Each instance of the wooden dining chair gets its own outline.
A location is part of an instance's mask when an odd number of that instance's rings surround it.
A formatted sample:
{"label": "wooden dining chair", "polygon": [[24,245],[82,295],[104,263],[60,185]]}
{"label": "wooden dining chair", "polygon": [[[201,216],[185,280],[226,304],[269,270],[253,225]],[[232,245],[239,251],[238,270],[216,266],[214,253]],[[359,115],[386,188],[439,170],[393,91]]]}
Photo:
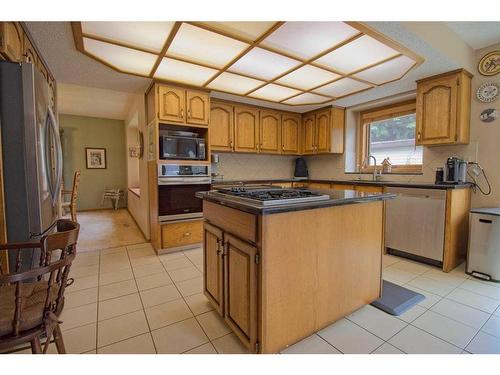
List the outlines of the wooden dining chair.
{"label": "wooden dining chair", "polygon": [[78,189],[79,184],[80,180],[80,171],[75,171],[74,175],[73,182],[72,190],[62,190],[63,197],[66,195],[70,195],[70,200],[62,202],[61,206],[62,210],[69,209],[71,214],[71,220],[77,222],[77,217],[76,212]]}
{"label": "wooden dining chair", "polygon": [[[31,343],[32,354],[45,354],[53,337],[58,353],[65,354],[65,348],[58,318],[62,311],[64,304],[64,293],[67,286],[71,285],[73,280],[68,278],[71,264],[76,255],[76,247],[79,231],[79,224],[73,221],[61,219],[56,222],[56,231],[41,238],[40,242],[0,244],[0,249],[8,249],[10,257],[16,261],[11,263],[11,272],[7,274],[0,274],[0,351],[10,350],[21,344]],[[26,262],[30,263],[35,258],[38,264],[34,267],[26,267]],[[42,347],[41,340],[42,335],[47,337]]]}

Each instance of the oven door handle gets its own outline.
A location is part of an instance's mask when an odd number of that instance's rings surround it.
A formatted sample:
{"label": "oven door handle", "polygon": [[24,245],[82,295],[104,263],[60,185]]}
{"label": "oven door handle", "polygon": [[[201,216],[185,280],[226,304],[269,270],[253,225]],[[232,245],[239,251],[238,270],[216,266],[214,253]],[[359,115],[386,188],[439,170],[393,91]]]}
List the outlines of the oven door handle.
{"label": "oven door handle", "polygon": [[211,180],[210,178],[202,177],[179,178],[173,177],[170,177],[166,178],[159,178],[158,181],[158,185],[172,185],[193,184],[211,184]]}

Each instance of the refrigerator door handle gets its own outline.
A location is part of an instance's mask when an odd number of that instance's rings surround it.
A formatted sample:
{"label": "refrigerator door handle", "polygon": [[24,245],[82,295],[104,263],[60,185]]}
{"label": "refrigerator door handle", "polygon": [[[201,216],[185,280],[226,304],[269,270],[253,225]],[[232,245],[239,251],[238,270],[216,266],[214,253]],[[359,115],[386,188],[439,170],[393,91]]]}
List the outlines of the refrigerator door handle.
{"label": "refrigerator door handle", "polygon": [[62,168],[63,164],[62,153],[62,148],[61,141],[59,136],[57,127],[55,117],[49,105],[48,107],[47,120],[50,124],[52,131],[54,139],[55,145],[55,161],[56,175],[55,184],[50,186],[52,193],[52,202],[53,206],[57,206],[57,201],[60,194],[62,182]]}

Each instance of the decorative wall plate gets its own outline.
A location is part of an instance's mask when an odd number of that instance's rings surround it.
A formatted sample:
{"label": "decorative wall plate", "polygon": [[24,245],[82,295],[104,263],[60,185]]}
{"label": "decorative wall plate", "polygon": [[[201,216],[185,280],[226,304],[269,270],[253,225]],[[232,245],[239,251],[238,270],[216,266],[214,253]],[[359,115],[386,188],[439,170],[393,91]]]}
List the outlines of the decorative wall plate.
{"label": "decorative wall plate", "polygon": [[487,123],[494,121],[498,116],[496,109],[490,108],[482,111],[480,115],[480,120]]}
{"label": "decorative wall plate", "polygon": [[478,69],[481,74],[487,76],[492,76],[500,73],[500,51],[492,51],[481,58],[478,65]]}
{"label": "decorative wall plate", "polygon": [[493,101],[499,97],[500,93],[500,85],[496,83],[488,82],[486,82],[479,87],[476,93],[477,99],[482,102],[488,103]]}

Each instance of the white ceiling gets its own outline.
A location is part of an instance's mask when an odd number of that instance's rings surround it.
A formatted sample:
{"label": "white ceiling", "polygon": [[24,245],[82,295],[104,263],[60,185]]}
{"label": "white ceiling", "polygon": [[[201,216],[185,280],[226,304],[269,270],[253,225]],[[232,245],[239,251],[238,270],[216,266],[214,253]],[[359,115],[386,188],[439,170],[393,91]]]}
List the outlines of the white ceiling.
{"label": "white ceiling", "polygon": [[[28,27],[39,49],[59,84],[69,84],[104,89],[126,93],[144,93],[151,80],[146,78],[120,73],[88,57],[76,50],[73,39],[71,27],[69,22],[26,22]],[[400,80],[332,102],[336,105],[348,107],[385,97],[410,91],[416,88],[415,80],[424,77],[463,67],[462,63],[458,61],[406,27],[404,22],[368,22],[366,24],[413,51],[424,58],[425,62]],[[74,112],[84,110],[79,108],[78,100],[86,100],[85,111],[102,112],[106,109],[97,110],[102,106],[103,98],[96,95],[89,95],[79,99],[66,98],[67,95],[75,95],[69,90],[61,89],[59,93],[59,100],[63,103],[75,103],[73,110],[69,104],[61,105],[61,109]],[[271,108],[303,112],[321,107],[323,105],[294,107],[213,91],[212,96]],[[123,109],[112,109],[110,105],[109,114],[113,118],[124,118]],[[496,39],[499,34],[492,27],[488,33],[484,31],[482,41],[485,43],[487,34],[492,32]],[[491,34],[488,41],[494,38]],[[119,97],[114,95],[115,100]]]}
{"label": "white ceiling", "polygon": [[124,92],[70,84],[58,83],[57,87],[59,100],[58,101],[58,109],[60,113],[83,116],[124,120],[126,119],[132,103],[136,96],[136,94]]}
{"label": "white ceiling", "polygon": [[500,22],[447,22],[447,25],[462,39],[471,47],[476,50],[484,48],[500,42]]}

